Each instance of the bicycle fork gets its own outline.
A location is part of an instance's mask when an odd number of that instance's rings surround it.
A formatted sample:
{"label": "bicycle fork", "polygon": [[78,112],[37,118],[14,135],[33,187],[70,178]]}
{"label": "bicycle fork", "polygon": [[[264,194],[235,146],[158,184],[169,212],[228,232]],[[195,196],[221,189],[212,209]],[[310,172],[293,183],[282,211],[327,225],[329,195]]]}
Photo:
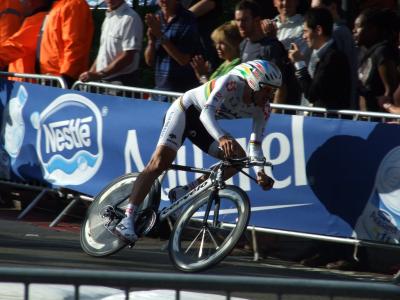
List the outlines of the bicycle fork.
{"label": "bicycle fork", "polygon": [[214,207],[213,218],[212,226],[214,227],[218,225],[219,213],[220,203],[220,199],[218,193],[219,188],[213,188],[213,190],[210,194],[208,198],[207,206],[204,214],[203,223],[203,227],[207,226],[209,217],[213,202],[215,203]]}
{"label": "bicycle fork", "polygon": [[218,193],[218,188],[213,188],[213,190],[210,194],[208,198],[207,206],[205,210],[202,224],[200,232],[197,235],[193,240],[190,245],[185,252],[189,251],[194,243],[199,239],[200,241],[200,245],[199,250],[197,255],[200,259],[203,255],[204,244],[206,239],[206,235],[210,237],[213,244],[216,250],[218,250],[219,246],[208,226],[208,220],[212,206],[212,203],[215,201],[213,217],[212,226],[213,227],[217,226],[218,222],[219,213],[220,201]]}
{"label": "bicycle fork", "polygon": [[212,207],[213,202],[214,203],[214,207],[212,219],[212,223],[211,227],[216,228],[219,224],[219,215],[220,205],[219,190],[223,188],[225,184],[223,180],[223,171],[221,167],[217,171],[216,177],[212,179],[213,183],[212,190],[208,198],[207,206],[205,210],[203,220],[201,234],[202,235],[201,240],[201,245],[200,250],[198,255],[200,259],[202,255],[202,251],[206,233],[209,235],[214,245],[216,250],[220,247],[219,246],[208,226],[208,221]]}

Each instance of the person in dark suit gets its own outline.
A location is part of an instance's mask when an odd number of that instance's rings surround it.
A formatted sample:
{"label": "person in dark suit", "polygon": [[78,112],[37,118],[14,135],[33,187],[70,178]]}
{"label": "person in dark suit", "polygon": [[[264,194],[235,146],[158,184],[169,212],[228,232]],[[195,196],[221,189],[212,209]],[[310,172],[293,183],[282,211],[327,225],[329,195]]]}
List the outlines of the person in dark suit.
{"label": "person in dark suit", "polygon": [[[305,15],[304,30],[304,38],[307,42],[308,46],[313,50],[308,67],[306,66],[303,57],[296,44],[292,44],[292,48],[289,52],[289,57],[295,65],[296,71],[296,76],[307,100],[315,106],[333,110],[350,108],[351,90],[351,74],[349,62],[345,54],[338,49],[332,36],[333,26],[333,18],[329,10],[325,8],[316,7],[309,10]],[[300,263],[308,267],[325,266],[330,269],[340,269],[345,270],[362,269],[366,265],[357,263],[352,257],[353,249],[352,245],[345,245],[335,244],[317,241],[311,249],[312,256],[303,259]],[[307,174],[315,174],[316,168],[314,164],[308,164]],[[319,156],[311,162],[321,163],[321,157]],[[364,252],[360,253],[361,261],[365,261]],[[328,207],[330,200],[323,203]]]}
{"label": "person in dark suit", "polygon": [[308,67],[305,63],[303,55],[296,44],[292,43],[289,55],[290,60],[294,63],[296,70],[296,75],[306,99],[317,107],[323,107],[329,109],[346,109],[350,108],[351,89],[351,75],[350,66],[345,54],[338,49],[335,42],[332,38],[333,20],[331,13],[325,8],[312,8],[305,14],[304,31],[303,37],[307,42],[308,46],[313,50]]}

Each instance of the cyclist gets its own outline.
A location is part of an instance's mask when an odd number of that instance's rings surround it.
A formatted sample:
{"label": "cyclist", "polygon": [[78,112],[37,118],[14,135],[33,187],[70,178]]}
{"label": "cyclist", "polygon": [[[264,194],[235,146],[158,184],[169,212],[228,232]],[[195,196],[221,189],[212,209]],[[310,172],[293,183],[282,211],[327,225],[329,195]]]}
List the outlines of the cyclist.
{"label": "cyclist", "polygon": [[[282,76],[278,67],[272,63],[264,60],[255,60],[240,64],[225,75],[221,76],[187,92],[173,103],[167,111],[157,146],[148,164],[136,179],[125,214],[126,215],[116,227],[115,234],[124,240],[132,243],[138,239],[134,228],[133,215],[146,196],[157,177],[172,164],[181,145],[186,137],[205,152],[219,159],[225,158],[245,157],[246,153],[237,141],[218,124],[217,119],[253,118],[253,123],[249,146],[249,156],[257,158],[263,157],[261,146],[265,125],[270,113],[269,99],[273,99],[275,90],[281,86]],[[256,167],[257,182],[265,191],[272,188],[274,181],[265,174],[262,167]],[[169,193],[171,201],[178,199],[178,193],[182,194],[193,188],[205,180],[206,175],[185,186],[174,189]],[[224,174],[228,178],[238,171],[232,168]]]}

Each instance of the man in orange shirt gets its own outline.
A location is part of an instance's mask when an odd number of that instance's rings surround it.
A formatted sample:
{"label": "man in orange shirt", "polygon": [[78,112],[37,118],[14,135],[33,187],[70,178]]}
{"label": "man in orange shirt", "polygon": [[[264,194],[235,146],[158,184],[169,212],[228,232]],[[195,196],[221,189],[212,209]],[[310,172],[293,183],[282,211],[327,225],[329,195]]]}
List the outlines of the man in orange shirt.
{"label": "man in orange shirt", "polygon": [[19,30],[7,39],[0,43],[0,68],[9,65],[9,72],[24,73],[35,73],[35,62],[36,50],[39,32],[45,17],[50,7],[49,0],[25,0],[21,2],[21,10],[26,17]]}
{"label": "man in orange shirt", "polygon": [[[0,44],[14,34],[20,27],[23,20],[22,7],[20,1],[12,0],[1,0],[0,3]],[[0,67],[0,70],[6,70],[7,65]]]}
{"label": "man in orange shirt", "polygon": [[21,24],[23,19],[22,8],[20,1],[14,0],[1,0],[0,3],[0,44],[4,41],[18,30]]}
{"label": "man in orange shirt", "polygon": [[79,75],[89,68],[89,54],[92,43],[94,28],[91,12],[86,0],[55,0],[53,5],[46,19],[40,46],[40,74],[49,74],[63,77],[70,87],[74,81],[78,79]]}

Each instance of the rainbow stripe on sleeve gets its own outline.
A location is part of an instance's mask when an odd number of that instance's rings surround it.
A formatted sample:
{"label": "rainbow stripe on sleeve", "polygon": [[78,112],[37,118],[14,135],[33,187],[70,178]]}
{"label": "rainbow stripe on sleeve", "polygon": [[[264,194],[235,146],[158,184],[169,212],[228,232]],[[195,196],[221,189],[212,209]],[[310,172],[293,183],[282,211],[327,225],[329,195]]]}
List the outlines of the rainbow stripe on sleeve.
{"label": "rainbow stripe on sleeve", "polygon": [[205,84],[205,97],[207,100],[210,95],[215,86],[216,80],[216,79],[210,81]]}

